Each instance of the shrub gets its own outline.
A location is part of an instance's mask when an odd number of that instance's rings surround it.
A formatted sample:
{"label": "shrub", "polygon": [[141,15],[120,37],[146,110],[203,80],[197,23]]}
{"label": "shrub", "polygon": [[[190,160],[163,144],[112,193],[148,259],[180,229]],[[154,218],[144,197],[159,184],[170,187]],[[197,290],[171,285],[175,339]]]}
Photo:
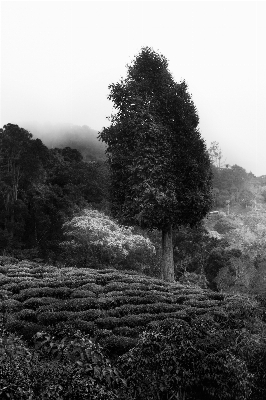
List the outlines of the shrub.
{"label": "shrub", "polygon": [[[118,224],[104,213],[91,209],[85,209],[80,215],[76,216],[63,225],[66,237],[66,241],[61,243],[61,246],[64,251],[67,258],[71,259],[71,263],[80,266],[84,266],[96,264],[102,265],[106,264],[111,265],[116,265],[126,263],[133,264],[134,260],[139,261],[139,258],[143,258],[145,253],[146,255],[154,253],[155,250],[149,239],[145,238],[141,235],[134,234],[132,228],[124,227]],[[141,257],[138,255],[142,253]]]}
{"label": "shrub", "polygon": [[41,277],[43,277],[44,273],[47,272],[47,266],[43,265],[36,264],[36,266],[35,264],[31,270],[31,273],[36,276]]}
{"label": "shrub", "polygon": [[9,268],[7,264],[7,266],[4,266],[0,264],[0,274],[6,274]]}
{"label": "shrub", "polygon": [[191,298],[189,299],[184,301],[183,304],[195,307],[201,308],[205,307],[207,308],[211,308],[217,306],[219,303],[219,301],[207,299],[203,299]]}
{"label": "shrub", "polygon": [[107,329],[109,330],[122,324],[124,324],[123,323],[120,318],[112,317],[107,317],[109,316],[102,318],[98,318],[95,322],[99,328],[103,329]]}
{"label": "shrub", "polygon": [[9,299],[1,301],[0,306],[0,312],[13,312],[19,310],[23,307],[21,303],[19,301],[12,299]]}
{"label": "shrub", "polygon": [[29,400],[33,394],[31,386],[30,372],[31,370],[31,354],[20,339],[14,335],[9,335],[5,332],[2,331],[0,339],[0,399],[5,400],[11,399],[18,400]]}
{"label": "shrub", "polygon": [[49,312],[45,312],[38,314],[37,319],[40,325],[46,325],[44,326],[50,325],[54,325],[62,321],[66,321],[68,320],[68,316],[66,312],[62,311],[56,312],[51,312],[47,311]]}
{"label": "shrub", "polygon": [[12,292],[8,290],[4,289],[0,289],[0,299],[6,298],[7,300],[7,298],[12,296]]}
{"label": "shrub", "polygon": [[137,305],[130,304],[122,305],[111,310],[110,309],[109,315],[111,316],[122,317],[126,315],[134,314],[151,313],[158,314],[156,313],[163,312],[169,312],[174,311],[178,309],[178,305],[174,304],[156,303],[152,304],[135,304]]}
{"label": "shrub", "polygon": [[103,298],[108,299],[117,297],[122,296],[124,295],[124,291],[122,290],[120,291],[110,291],[101,295],[100,294],[100,298],[105,299]]}
{"label": "shrub", "polygon": [[37,309],[43,306],[47,305],[51,306],[56,303],[60,303],[60,299],[55,298],[51,297],[40,297],[42,298],[36,297],[31,297],[26,300],[22,303],[23,308],[27,308],[36,310]]}
{"label": "shrub", "polygon": [[144,314],[132,315],[128,315],[120,318],[119,320],[121,325],[130,326],[128,327],[142,326],[146,326],[150,321],[154,320],[154,316],[153,314],[143,313]]}
{"label": "shrub", "polygon": [[76,316],[76,317],[86,321],[92,321],[102,316],[104,312],[102,310],[96,309],[90,309],[88,310],[82,311],[78,311],[73,313],[73,317]]}
{"label": "shrub", "polygon": [[148,324],[147,326],[156,326],[158,321],[162,321],[171,318],[176,319],[180,319],[188,321],[190,321],[190,317],[188,315],[187,310],[187,306],[184,310],[180,310],[173,312],[164,313],[160,313],[156,315],[156,319]]}
{"label": "shrub", "polygon": [[43,326],[33,322],[17,320],[12,317],[7,319],[7,323],[6,321],[5,327],[8,332],[13,333],[17,335],[22,337],[23,339],[29,343],[31,343],[33,337],[37,332],[42,330]]}
{"label": "shrub", "polygon": [[229,217],[222,217],[224,218],[220,218],[214,226],[213,229],[219,233],[220,234],[224,234],[230,231],[231,230],[236,229],[238,226],[238,224]]}
{"label": "shrub", "polygon": [[10,278],[5,278],[1,279],[1,288],[5,290],[11,291],[13,294],[18,293],[19,293],[19,287],[18,282],[12,282]]}
{"label": "shrub", "polygon": [[78,332],[73,333],[73,337],[66,336],[61,340],[56,340],[50,335],[46,333],[38,333],[35,338],[35,347],[38,352],[29,350],[25,345],[22,340],[13,335],[2,333],[0,344],[0,399],[7,400],[51,399],[58,400],[113,400],[118,399],[118,391],[125,384],[117,370],[103,354],[100,346],[94,343],[87,337]]}
{"label": "shrub", "polygon": [[105,286],[104,291],[106,292],[115,291],[119,291],[124,290],[128,288],[130,288],[130,283],[122,282],[120,282],[112,281]]}
{"label": "shrub", "polygon": [[92,291],[88,290],[76,289],[78,290],[74,290],[71,295],[71,298],[86,298],[88,297],[93,298],[91,297],[95,298],[96,296],[96,294]]}
{"label": "shrub", "polygon": [[98,308],[97,298],[96,300],[93,296],[93,298],[85,297],[87,298],[78,298],[70,299],[67,301],[65,303],[61,308],[62,310],[75,311],[90,310],[88,309]]}
{"label": "shrub", "polygon": [[261,318],[264,312],[258,306],[258,302],[246,295],[228,295],[226,298],[227,301],[224,304],[222,308],[227,315],[227,322],[228,326],[232,329],[247,329],[251,332],[258,327],[256,325],[261,323]]}
{"label": "shrub", "polygon": [[33,322],[37,322],[37,318],[36,311],[31,309],[23,309],[15,314],[16,319],[18,319],[24,321]]}
{"label": "shrub", "polygon": [[18,292],[28,288],[39,288],[41,286],[41,282],[40,281],[36,279],[24,280],[21,279],[20,281],[16,283]]}
{"label": "shrub", "polygon": [[225,297],[226,296],[222,293],[209,292],[208,294],[208,298],[211,299],[216,300],[223,301]]}
{"label": "shrub", "polygon": [[126,353],[136,345],[137,341],[135,338],[131,338],[126,336],[118,336],[110,332],[110,334],[108,334],[104,337],[99,338],[99,341],[105,352],[110,355],[114,359],[115,359],[119,356]]}
{"label": "shrub", "polygon": [[189,285],[198,286],[204,289],[207,288],[207,280],[204,274],[198,274],[194,272],[184,272],[183,275],[180,276],[179,281],[180,282],[184,284]]}
{"label": "shrub", "polygon": [[249,396],[252,376],[248,372],[245,361],[234,354],[232,350],[225,345],[220,331],[204,320],[195,321],[190,325],[184,321],[168,320],[147,332],[143,333],[137,345],[125,355],[119,359],[119,365],[127,380],[128,390],[125,395],[132,399],[144,400],[179,398],[184,398],[191,400],[245,399]]}
{"label": "shrub", "polygon": [[24,289],[20,291],[21,292],[14,297],[14,298],[20,301],[24,301],[29,298],[32,297],[55,297],[60,299],[64,299],[69,297],[72,292],[72,289],[65,287],[52,288],[48,287],[44,287],[40,288],[38,287],[34,287],[32,288]]}
{"label": "shrub", "polygon": [[97,326],[94,322],[90,321],[83,320],[79,319],[74,319],[76,320],[72,320],[68,323],[76,330],[78,330],[87,335],[94,336],[96,335],[97,331]]}
{"label": "shrub", "polygon": [[95,283],[95,280],[94,282],[90,282],[80,286],[79,288],[82,290],[90,290],[94,292],[96,294],[101,293],[103,290],[102,286]]}
{"label": "shrub", "polygon": [[0,256],[0,265],[7,265],[16,264],[20,261],[19,260],[13,257],[9,256]]}
{"label": "shrub", "polygon": [[36,342],[35,347],[40,351],[43,356],[52,358],[65,366],[71,365],[72,369],[71,374],[71,386],[69,385],[62,391],[63,399],[75,399],[108,400],[116,399],[118,390],[124,383],[119,374],[118,370],[112,366],[109,360],[103,355],[102,348],[97,344],[91,341],[88,336],[82,335],[80,331],[76,331],[74,337],[66,336],[61,340],[57,341],[50,335],[46,333],[38,333],[35,338]]}
{"label": "shrub", "polygon": [[113,333],[118,336],[123,336],[135,338],[142,332],[142,328],[140,327],[134,327],[122,326],[118,326],[120,327],[116,327],[113,329]]}

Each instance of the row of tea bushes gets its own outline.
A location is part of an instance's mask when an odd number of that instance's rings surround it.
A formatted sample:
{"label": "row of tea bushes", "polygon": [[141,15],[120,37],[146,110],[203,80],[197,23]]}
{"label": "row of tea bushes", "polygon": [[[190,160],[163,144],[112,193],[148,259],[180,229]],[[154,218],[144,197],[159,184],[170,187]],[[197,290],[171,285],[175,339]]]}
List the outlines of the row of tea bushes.
{"label": "row of tea bushes", "polygon": [[120,272],[113,269],[98,270],[66,268],[59,269],[48,265],[40,265],[34,262],[24,261],[4,260],[0,258],[0,282],[1,310],[7,313],[6,327],[12,332],[21,335],[29,341],[34,334],[41,330],[60,333],[65,330],[77,329],[96,338],[103,346],[110,356],[121,354],[133,346],[141,332],[157,321],[162,321],[172,318],[188,321],[198,316],[212,312],[217,321],[225,321],[232,316],[226,306],[229,297],[221,293],[214,293],[197,287],[185,286],[179,283],[170,284],[163,281],[127,271]]}

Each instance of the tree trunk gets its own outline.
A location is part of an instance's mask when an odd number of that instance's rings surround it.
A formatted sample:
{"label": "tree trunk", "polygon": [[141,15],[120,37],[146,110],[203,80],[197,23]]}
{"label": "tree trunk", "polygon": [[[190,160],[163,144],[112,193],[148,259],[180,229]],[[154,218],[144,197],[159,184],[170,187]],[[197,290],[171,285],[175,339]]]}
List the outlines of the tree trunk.
{"label": "tree trunk", "polygon": [[174,266],[173,253],[172,232],[172,227],[170,224],[168,227],[162,230],[162,276],[163,280],[171,282],[175,282],[174,273]]}
{"label": "tree trunk", "polygon": [[11,208],[10,223],[10,233],[9,231],[11,239],[15,238],[14,237],[15,225],[15,215],[14,204]]}

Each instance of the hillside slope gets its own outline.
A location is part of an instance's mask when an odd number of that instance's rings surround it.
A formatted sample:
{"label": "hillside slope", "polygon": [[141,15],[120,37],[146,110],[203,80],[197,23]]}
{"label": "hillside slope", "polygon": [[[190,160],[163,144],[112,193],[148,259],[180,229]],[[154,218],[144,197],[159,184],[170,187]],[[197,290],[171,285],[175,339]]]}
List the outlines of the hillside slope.
{"label": "hillside slope", "polygon": [[[46,331],[57,332],[77,329],[96,338],[110,355],[121,355],[135,345],[138,337],[141,332],[156,322],[172,318],[188,321],[192,318],[209,314],[213,315],[215,321],[226,323],[227,319],[232,319],[234,314],[238,312],[233,305],[242,302],[241,298],[213,292],[196,287],[183,285],[178,282],[172,284],[128,271],[121,272],[113,269],[100,270],[67,268],[59,269],[53,266],[41,265],[32,262],[12,260],[2,256],[0,263],[0,295],[3,300],[0,311],[8,311],[6,326],[8,330],[24,336],[28,341],[38,331]],[[257,306],[250,301],[243,305],[243,310],[247,306],[255,310]]]}

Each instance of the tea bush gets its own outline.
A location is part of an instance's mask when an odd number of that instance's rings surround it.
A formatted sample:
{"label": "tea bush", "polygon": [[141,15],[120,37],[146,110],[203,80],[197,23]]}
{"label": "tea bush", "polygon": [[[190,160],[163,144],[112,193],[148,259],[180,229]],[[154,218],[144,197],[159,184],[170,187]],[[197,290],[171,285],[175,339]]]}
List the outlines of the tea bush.
{"label": "tea bush", "polygon": [[44,333],[40,333],[36,335],[36,347],[44,357],[50,357],[55,360],[67,365],[71,365],[72,369],[71,374],[71,388],[67,387],[62,393],[62,399],[77,399],[108,400],[117,399],[117,395],[119,388],[126,384],[120,376],[118,371],[103,354],[102,349],[99,345],[91,341],[89,337],[80,333],[82,332],[76,331],[73,338],[65,336],[61,341],[56,341],[51,335]]}
{"label": "tea bush", "polygon": [[64,287],[52,288],[54,287],[41,287],[43,288],[36,287],[20,290],[19,294],[13,297],[19,301],[23,301],[30,297],[55,297],[60,299],[64,299],[69,297],[72,291],[70,288]]}
{"label": "tea bush", "polygon": [[0,400],[42,400],[46,399],[61,400],[110,400],[118,399],[118,392],[125,384],[118,371],[102,353],[102,349],[85,335],[81,335],[78,331],[74,332],[72,337],[66,336],[60,341],[56,341],[52,336],[46,333],[38,333],[35,338],[35,350],[27,348],[23,341],[15,336],[2,331],[0,342]]}
{"label": "tea bush", "polygon": [[7,331],[20,336],[27,342],[31,344],[33,336],[38,332],[42,330],[43,326],[37,323],[10,318],[6,322],[5,326]]}
{"label": "tea bush", "polygon": [[98,318],[103,316],[105,314],[103,310],[97,309],[88,309],[90,310],[80,311],[72,313],[74,318],[75,316],[78,318],[82,319],[86,321],[92,321]]}
{"label": "tea bush", "polygon": [[[119,400],[141,399],[140,394],[133,392],[138,385],[138,379],[136,359],[131,362],[129,350],[140,349],[139,336],[146,330],[149,334],[163,328],[169,319],[173,319],[172,325],[179,323],[186,326],[180,334],[158,331],[164,338],[159,344],[161,355],[151,348],[148,364],[144,364],[145,357],[140,358],[140,371],[146,369],[147,382],[140,381],[140,386],[148,400],[156,393],[158,399],[166,400],[173,396],[177,385],[169,366],[178,370],[178,378],[181,383],[179,396],[186,392],[186,399],[194,398],[207,400],[216,398],[226,400],[234,398],[225,387],[230,384],[244,396],[249,400],[262,400],[266,398],[265,387],[266,355],[265,336],[266,328],[262,303],[243,295],[237,296],[214,292],[194,286],[177,283],[171,284],[130,271],[118,271],[114,269],[93,270],[86,268],[57,268],[42,265],[41,269],[30,263],[20,269],[20,262],[6,266],[0,278],[1,309],[4,313],[6,329],[25,338],[28,348],[33,345],[33,336],[38,332],[46,331],[59,349],[64,345],[62,341],[65,337],[73,339],[78,328],[84,335],[90,335],[96,342],[101,344],[103,351],[112,361],[112,365],[119,366],[117,358],[125,354],[129,361],[127,374],[127,364],[121,366],[122,372],[128,380],[129,391],[124,388],[115,394]],[[37,348],[37,361],[31,358],[34,372],[31,376],[32,385],[31,390],[36,394],[36,400],[44,398],[59,399],[89,398],[93,396],[86,385],[83,373],[67,359],[60,366],[57,360],[42,355]],[[178,364],[170,361],[179,355],[177,341],[180,340],[180,349],[188,356],[187,365],[184,357]],[[170,392],[158,388],[157,377],[169,376],[161,385],[168,385]],[[246,370],[250,376],[251,394],[249,385],[245,393],[244,386]],[[199,382],[211,388],[216,387],[212,393],[197,387]],[[173,341],[174,345],[165,352],[166,338]],[[96,389],[108,398],[106,390],[100,385]],[[162,364],[165,371],[160,370],[160,356],[164,357]],[[155,370],[149,369],[157,359]],[[239,378],[240,386],[238,390],[235,381]],[[130,379],[130,371],[137,374]],[[199,397],[193,394],[199,388]],[[114,392],[110,392],[110,398],[114,397]],[[187,350],[186,343],[191,344]],[[42,392],[42,384],[46,393]],[[9,270],[13,276],[8,276]]]}
{"label": "tea bush", "polygon": [[69,320],[68,319],[68,316],[66,312],[62,311],[57,312],[53,312],[55,311],[49,312],[50,311],[38,314],[37,318],[38,322],[40,325],[49,326],[54,325],[60,322]]}
{"label": "tea bush", "polygon": [[15,257],[5,256],[0,256],[0,265],[2,266],[9,265],[13,265],[18,263],[19,262],[18,259],[14,258]]}
{"label": "tea bush", "polygon": [[31,354],[22,341],[14,335],[9,335],[5,332],[1,330],[0,345],[0,396],[1,400],[15,399],[28,400],[32,398],[33,394],[30,375],[31,369]]}
{"label": "tea bush", "polygon": [[31,322],[37,322],[37,318],[36,311],[28,308],[27,309],[23,309],[15,314],[16,318],[19,320]]}
{"label": "tea bush", "polygon": [[50,305],[51,306],[53,304],[61,302],[59,301],[61,300],[53,297],[40,297],[42,298],[36,297],[31,297],[22,302],[23,308],[28,308],[36,310],[37,309],[41,307],[46,305]]}
{"label": "tea bush", "polygon": [[127,380],[128,386],[127,396],[132,399],[144,400],[180,398],[185,398],[189,400],[212,400],[223,399],[240,400],[248,398],[251,393],[252,376],[249,372],[245,361],[239,354],[235,354],[232,348],[228,348],[224,342],[222,333],[214,326],[203,320],[195,320],[190,324],[184,321],[167,320],[143,334],[137,345],[119,360],[119,365]]}
{"label": "tea bush", "polygon": [[71,295],[70,297],[73,298],[81,298],[94,297],[95,299],[96,295],[93,291],[89,290],[79,289],[78,290],[74,290]]}
{"label": "tea bush", "polygon": [[[6,300],[1,301],[0,306],[0,312],[8,311],[9,312],[14,312],[21,309],[23,307],[21,303],[20,302],[16,300],[11,298],[7,298]],[[3,295],[6,296],[6,295],[7,294]]]}

